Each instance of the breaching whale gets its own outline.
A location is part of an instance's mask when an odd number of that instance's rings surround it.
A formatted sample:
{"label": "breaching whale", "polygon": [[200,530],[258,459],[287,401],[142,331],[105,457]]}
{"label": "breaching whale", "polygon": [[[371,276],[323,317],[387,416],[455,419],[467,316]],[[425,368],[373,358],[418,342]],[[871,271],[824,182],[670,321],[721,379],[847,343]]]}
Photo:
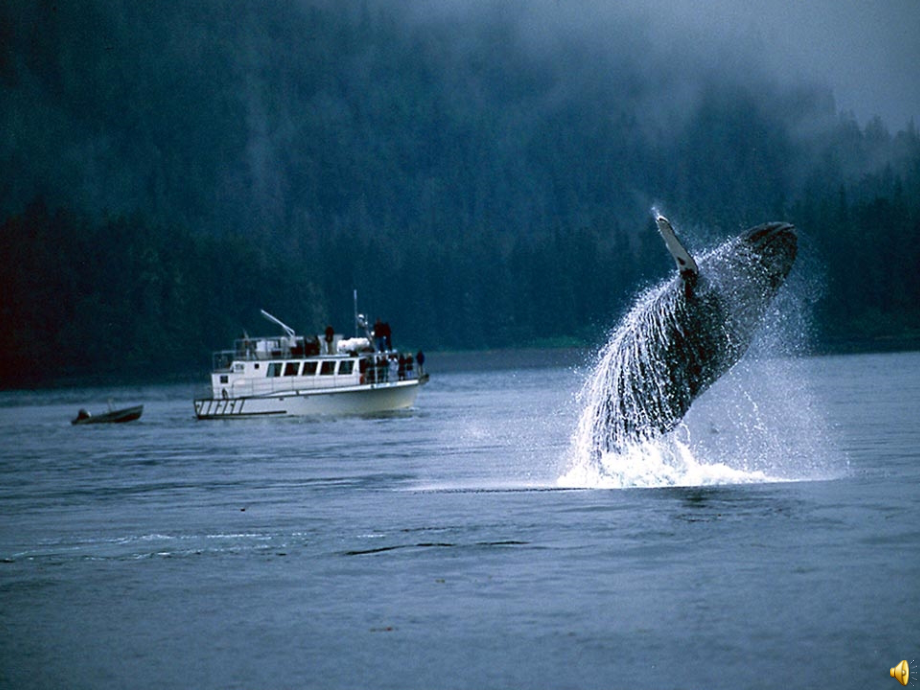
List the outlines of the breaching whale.
{"label": "breaching whale", "polygon": [[655,213],[657,227],[678,267],[677,276],[641,296],[613,333],[601,354],[579,425],[580,438],[591,438],[592,453],[623,452],[629,445],[651,440],[676,428],[694,401],[740,359],[748,348],[772,301],[793,266],[797,250],[797,235],[793,225],[776,221],[754,227],[696,260],[681,243],[666,217]]}

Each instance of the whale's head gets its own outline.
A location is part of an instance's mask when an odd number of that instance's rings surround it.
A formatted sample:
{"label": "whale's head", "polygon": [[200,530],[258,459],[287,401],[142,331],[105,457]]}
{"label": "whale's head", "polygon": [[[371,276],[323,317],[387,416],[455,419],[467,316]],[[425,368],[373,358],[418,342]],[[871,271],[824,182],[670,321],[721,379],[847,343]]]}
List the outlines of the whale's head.
{"label": "whale's head", "polygon": [[773,222],[754,227],[722,245],[701,259],[700,271],[720,293],[725,303],[734,304],[734,308],[743,311],[753,310],[755,320],[761,318],[763,311],[785,281],[793,266],[797,251],[797,232],[792,224],[781,222]]}
{"label": "whale's head", "polygon": [[727,335],[726,341],[729,354],[723,361],[737,361],[747,348],[755,332],[763,321],[770,305],[792,269],[797,254],[797,232],[792,224],[781,222],[773,222],[754,227],[722,245],[701,260],[700,271],[709,290],[706,323],[717,324],[719,332]]}
{"label": "whale's head", "polygon": [[734,244],[735,251],[745,262],[750,272],[758,272],[759,281],[763,281],[774,291],[780,287],[790,272],[797,254],[797,234],[794,226],[788,223],[774,222],[754,227],[739,236]]}

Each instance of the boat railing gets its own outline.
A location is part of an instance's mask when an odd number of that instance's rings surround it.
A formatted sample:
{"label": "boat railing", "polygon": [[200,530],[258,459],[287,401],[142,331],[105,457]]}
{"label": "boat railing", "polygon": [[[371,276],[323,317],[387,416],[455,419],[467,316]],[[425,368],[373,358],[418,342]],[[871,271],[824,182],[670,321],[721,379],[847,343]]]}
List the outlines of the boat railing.
{"label": "boat railing", "polygon": [[350,376],[341,376],[335,375],[329,376],[317,375],[305,378],[301,377],[287,377],[283,376],[236,380],[221,387],[220,391],[214,391],[215,395],[223,395],[222,391],[226,389],[226,395],[232,398],[267,395],[287,392],[296,393],[322,389],[338,389],[369,385],[373,387],[386,387],[404,381],[412,381],[418,379],[416,371],[408,371],[399,376],[394,376],[386,380],[369,382],[367,377],[358,375]]}
{"label": "boat railing", "polygon": [[224,350],[222,351],[217,351],[212,354],[212,371],[217,372],[223,372],[230,371],[233,362],[236,357],[236,352],[233,350]]}
{"label": "boat railing", "polygon": [[236,361],[264,361],[269,360],[345,354],[349,352],[362,352],[373,351],[369,341],[363,338],[344,339],[341,334],[335,334],[331,340],[322,339],[318,336],[310,337],[246,338],[237,339],[234,343],[234,350],[214,354],[231,354]]}
{"label": "boat railing", "polygon": [[351,377],[328,377],[321,381],[317,375],[316,380],[308,379],[295,380],[289,377],[274,377],[237,381],[230,392],[232,397],[255,396],[284,392],[290,392],[305,391],[317,389],[354,387],[360,384],[358,379]]}

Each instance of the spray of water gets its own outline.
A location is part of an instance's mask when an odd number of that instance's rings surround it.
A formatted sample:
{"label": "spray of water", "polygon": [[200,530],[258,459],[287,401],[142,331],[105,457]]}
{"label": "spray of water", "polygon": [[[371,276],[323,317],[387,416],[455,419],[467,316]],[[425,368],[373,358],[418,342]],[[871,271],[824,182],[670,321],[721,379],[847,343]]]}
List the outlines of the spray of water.
{"label": "spray of water", "polygon": [[[618,488],[721,485],[832,479],[843,474],[832,430],[828,428],[821,403],[811,389],[809,379],[809,357],[758,357],[744,359],[696,401],[680,425],[672,432],[656,438],[626,444],[621,451],[596,451],[589,429],[577,428],[571,439],[567,455],[567,470],[557,481],[557,486],[571,488]],[[598,375],[596,368],[579,397],[590,396]]]}
{"label": "spray of water", "polygon": [[[788,358],[789,343],[807,340],[807,319],[783,317],[791,311],[801,314],[810,291],[802,289],[798,299],[787,287],[775,304],[783,307],[767,309],[768,300],[755,301],[752,292],[770,289],[765,281],[738,271],[739,262],[725,257],[737,249],[731,242],[702,257],[700,264],[711,269],[706,276],[714,295],[710,311],[719,315],[717,337],[738,349],[738,358],[747,348],[755,322],[761,329],[750,350],[759,356],[742,360],[695,400],[690,411],[661,434],[660,417],[672,413],[667,404],[688,387],[674,378],[682,375],[679,366],[675,371],[673,339],[693,339],[681,330],[680,311],[684,306],[671,280],[644,293],[611,336],[577,399],[582,413],[568,450],[568,469],[557,482],[562,487],[619,488],[753,483],[818,478],[828,471],[821,450],[827,438],[818,410],[806,386],[805,360]],[[713,340],[699,344],[709,348]]]}
{"label": "spray of water", "polygon": [[[664,412],[648,409],[647,400],[639,400],[633,389],[624,382],[638,374],[646,379],[655,399],[666,400],[669,383],[656,374],[656,362],[651,358],[655,350],[648,341],[628,337],[640,327],[660,338],[666,337],[669,309],[660,300],[667,287],[666,283],[645,293],[599,354],[598,361],[577,398],[582,411],[569,450],[569,469],[557,482],[562,487],[616,488],[702,485],[772,481],[772,477],[761,470],[738,469],[725,462],[699,460],[690,437],[690,427],[684,422],[672,433],[661,435],[634,433],[635,428],[650,429],[648,414]],[[612,444],[604,444],[598,435],[598,419],[608,413],[611,389],[619,392],[618,409],[604,431],[614,437]]]}

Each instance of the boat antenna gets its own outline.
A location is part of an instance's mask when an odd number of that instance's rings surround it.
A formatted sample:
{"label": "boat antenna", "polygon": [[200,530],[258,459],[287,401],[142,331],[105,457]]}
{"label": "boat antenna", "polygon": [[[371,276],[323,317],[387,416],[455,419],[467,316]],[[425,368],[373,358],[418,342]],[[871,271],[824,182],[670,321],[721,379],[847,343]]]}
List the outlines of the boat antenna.
{"label": "boat antenna", "polygon": [[262,316],[268,320],[278,325],[287,333],[290,338],[295,338],[295,331],[277,318],[267,312],[263,309],[260,310]]}
{"label": "boat antenna", "polygon": [[357,289],[353,289],[354,322],[355,323],[354,330],[356,336],[359,332],[359,324],[358,301],[358,293]]}

